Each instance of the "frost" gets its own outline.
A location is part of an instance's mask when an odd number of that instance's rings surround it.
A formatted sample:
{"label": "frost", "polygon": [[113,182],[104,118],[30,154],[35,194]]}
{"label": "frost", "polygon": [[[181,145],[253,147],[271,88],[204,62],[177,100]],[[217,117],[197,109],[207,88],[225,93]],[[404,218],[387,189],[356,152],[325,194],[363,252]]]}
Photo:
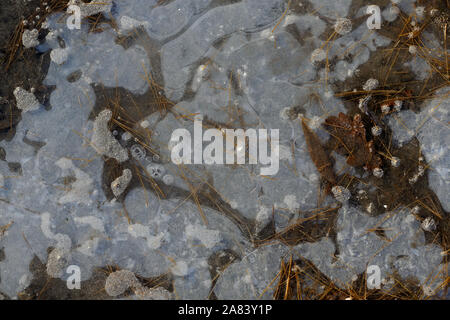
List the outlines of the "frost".
{"label": "frost", "polygon": [[27,48],[31,48],[35,47],[39,45],[39,39],[38,41],[39,31],[36,29],[28,30],[27,28],[23,33],[22,38],[22,42],[24,47]]}
{"label": "frost", "polygon": [[219,231],[209,230],[204,227],[200,225],[188,225],[186,228],[186,234],[188,238],[195,238],[199,240],[205,247],[209,248],[213,248],[216,244],[220,242],[220,235]]}
{"label": "frost", "polygon": [[53,62],[59,65],[60,65],[67,61],[69,54],[69,49],[67,48],[56,48],[58,49],[53,49],[50,54],[50,57]]}
{"label": "frost", "polygon": [[128,288],[140,286],[139,282],[136,277],[131,271],[125,270],[121,270],[113,272],[107,277],[105,285],[105,290],[107,294],[114,297],[123,294]]}
{"label": "frost", "polygon": [[352,31],[352,23],[350,19],[344,18],[339,18],[336,22],[334,26],[335,32],[339,34],[340,35],[344,35]]}
{"label": "frost", "polygon": [[369,78],[363,86],[363,90],[366,91],[371,91],[376,89],[379,85],[379,81],[376,79],[371,78],[370,80]]}
{"label": "frost", "polygon": [[82,18],[104,12],[105,13],[109,12],[111,9],[112,5],[113,5],[111,0],[93,0],[88,3],[86,3],[81,0],[70,0],[68,4],[68,6],[73,5],[80,7],[81,11],[81,16]]}
{"label": "frost", "polygon": [[34,111],[38,109],[39,109],[40,105],[39,101],[36,98],[33,93],[31,93],[27,91],[20,87],[17,87],[14,91],[14,95],[16,99],[17,104],[17,108],[23,111],[24,112]]}
{"label": "frost", "polygon": [[125,191],[129,184],[132,178],[132,173],[130,169],[124,169],[121,176],[120,176],[114,180],[111,184],[111,189],[115,197],[117,198]]}
{"label": "frost", "polygon": [[88,201],[93,190],[93,181],[91,177],[87,174],[78,168],[74,166],[72,161],[66,158],[60,158],[55,164],[60,167],[63,171],[68,172],[74,172],[76,180],[71,184],[71,188],[66,194],[59,198],[59,203],[65,203],[76,202],[80,203]]}
{"label": "frost", "polygon": [[351,195],[350,191],[347,189],[343,187],[339,186],[335,186],[332,188],[332,192],[335,198],[340,202],[344,203],[350,199]]}
{"label": "frost", "polygon": [[57,278],[61,277],[68,263],[67,261],[68,251],[61,248],[54,248],[49,255],[47,263],[47,274],[53,278]]}
{"label": "frost", "polygon": [[108,108],[99,113],[94,123],[93,132],[91,143],[98,153],[109,157],[114,158],[119,162],[123,162],[128,160],[128,152],[120,144],[114,137],[111,133],[108,127],[108,123],[112,117],[112,112]]}

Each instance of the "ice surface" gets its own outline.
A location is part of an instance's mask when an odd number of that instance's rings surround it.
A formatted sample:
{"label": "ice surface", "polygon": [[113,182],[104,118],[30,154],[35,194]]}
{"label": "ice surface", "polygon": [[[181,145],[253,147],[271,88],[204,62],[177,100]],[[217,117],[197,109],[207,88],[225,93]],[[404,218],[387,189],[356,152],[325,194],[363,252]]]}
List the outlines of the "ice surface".
{"label": "ice surface", "polygon": [[[380,267],[382,279],[388,280],[397,271],[402,278],[416,277],[422,285],[438,286],[439,282],[430,280],[439,272],[442,258],[440,254],[440,247],[432,244],[425,245],[424,232],[419,228],[420,224],[407,209],[394,212],[390,212],[376,218],[372,218],[352,207],[345,206],[340,209],[337,224],[337,242],[339,254],[335,257],[335,245],[327,237],[318,242],[298,245],[295,251],[310,260],[325,274],[339,286],[344,288],[350,284],[353,277],[365,271],[369,265],[376,265]],[[389,241],[383,239],[370,230],[376,227],[385,229],[385,235]]]}
{"label": "ice surface", "polygon": [[271,299],[276,283],[275,279],[280,267],[280,263],[281,259],[289,259],[289,249],[281,245],[270,245],[259,248],[247,253],[240,261],[234,263],[225,270],[218,280],[214,289],[216,294],[219,299],[237,299],[248,300]]}
{"label": "ice surface", "polygon": [[394,134],[394,140],[400,145],[408,142],[411,138],[416,137],[420,141],[423,154],[430,166],[427,172],[431,188],[439,198],[443,207],[447,212],[450,208],[450,203],[448,198],[450,175],[448,165],[450,158],[450,150],[448,145],[440,143],[443,141],[447,141],[449,133],[448,127],[444,124],[449,121],[449,87],[436,91],[436,98],[428,102],[423,110],[420,114],[416,114],[409,110],[402,111],[397,115],[392,117],[389,122]]}
{"label": "ice surface", "polygon": [[[287,13],[282,23],[277,24],[285,11],[287,2],[279,0],[245,0],[228,4],[210,0],[177,0],[158,6],[156,1],[129,0],[94,9],[109,13],[118,21],[119,31],[104,25],[103,32],[89,33],[85,23],[80,30],[68,30],[60,14],[52,15],[48,21],[50,31],[44,43],[53,57],[44,84],[56,87],[50,98],[50,109],[38,108],[29,94],[18,94],[18,101],[24,97],[22,117],[13,140],[0,142],[6,153],[6,162],[19,164],[21,172],[13,172],[5,161],[0,161],[0,226],[14,222],[0,239],[6,257],[0,263],[0,291],[14,297],[30,283],[32,277],[28,267],[34,255],[46,263],[49,276],[66,279],[65,266],[72,264],[80,266],[83,280],[89,279],[93,268],[115,265],[132,275],[155,276],[167,273],[173,275],[175,299],[207,299],[214,292],[219,299],[270,299],[281,259],[301,256],[312,261],[319,270],[343,287],[370,264],[380,265],[384,279],[396,270],[402,277],[415,276],[425,287],[429,276],[433,277],[441,264],[440,246],[427,244],[419,221],[404,208],[374,218],[345,203],[349,196],[344,189],[336,196],[344,206],[338,210],[336,243],[329,237],[291,247],[278,243],[256,247],[252,241],[269,223],[274,222],[275,231],[281,231],[309,211],[340,204],[331,197],[319,198],[320,176],[310,158],[301,126],[301,117],[306,118],[312,130],[325,142],[329,135],[320,127],[326,116],[345,112],[343,101],[335,97],[331,85],[353,77],[374,52],[390,44],[389,39],[367,29],[366,23],[356,24],[328,44],[326,30],[332,30],[338,18],[348,18],[351,0],[309,2],[320,15]],[[260,165],[197,165],[184,169],[170,162],[170,139],[172,131],[182,127],[193,133],[192,121],[176,115],[199,113],[215,127],[280,129],[280,170],[272,177],[259,176]],[[448,89],[444,89],[419,115],[407,110],[389,116],[388,121],[398,145],[417,137],[431,169],[427,170],[431,188],[435,191],[445,209],[449,210],[449,149],[442,141],[448,141]],[[129,149],[137,143],[130,134],[117,137],[110,131],[114,106],[100,106],[99,113],[91,114],[98,99],[95,92],[120,87],[136,95],[146,94],[149,88],[147,73],[161,68],[164,93],[177,104],[174,113],[154,113],[141,118],[135,126],[152,132],[151,146],[160,154],[158,160]],[[103,191],[103,167],[108,156],[124,164],[141,164],[153,179],[169,184],[168,200],[158,196],[150,189],[130,182],[136,177],[132,169],[122,169],[111,187],[115,196],[123,199],[109,201]],[[122,46],[116,39],[141,26],[151,39],[160,45],[161,67],[150,62],[147,49],[139,45]],[[191,199],[192,189],[201,186],[214,190],[223,207],[199,206]],[[211,272],[211,256],[230,250],[238,259],[223,270],[214,285]],[[355,170],[345,165],[344,157],[334,154],[336,172],[346,172],[357,176]],[[136,296],[172,298],[168,292],[144,292],[145,288],[134,288]],[[419,78],[428,69],[412,56],[409,65]],[[391,242],[368,230],[378,226],[386,229],[385,235]],[[400,1],[401,10],[412,11],[414,1]],[[75,72],[81,72],[80,78],[72,83],[67,78]],[[238,219],[254,227],[244,233]],[[240,218],[234,219],[223,212],[225,206]],[[326,59],[337,62],[328,69],[323,66]],[[120,283],[111,293],[115,296],[123,291]],[[38,142],[40,147],[29,145],[28,140]],[[396,18],[386,11],[384,17]],[[436,46],[431,35],[429,45]],[[55,248],[48,256],[48,247]],[[295,27],[300,36],[291,31]]]}

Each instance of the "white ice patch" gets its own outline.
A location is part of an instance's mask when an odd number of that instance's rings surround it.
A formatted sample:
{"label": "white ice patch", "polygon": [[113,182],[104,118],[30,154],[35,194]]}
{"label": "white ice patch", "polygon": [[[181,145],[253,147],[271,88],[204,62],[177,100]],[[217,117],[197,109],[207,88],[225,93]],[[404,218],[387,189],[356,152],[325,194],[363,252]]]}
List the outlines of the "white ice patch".
{"label": "white ice patch", "polygon": [[75,181],[71,184],[70,188],[71,189],[58,199],[58,202],[62,204],[71,203],[84,203],[89,204],[92,200],[90,199],[93,191],[93,179],[89,175],[78,168],[73,164],[72,160],[65,158],[60,158],[55,164],[68,173],[69,175],[72,171],[75,175]]}
{"label": "white ice patch", "polygon": [[197,239],[206,247],[210,249],[214,247],[221,240],[220,233],[219,231],[215,230],[210,230],[205,227],[201,225],[189,225],[187,226],[186,227],[186,235],[188,239]]}

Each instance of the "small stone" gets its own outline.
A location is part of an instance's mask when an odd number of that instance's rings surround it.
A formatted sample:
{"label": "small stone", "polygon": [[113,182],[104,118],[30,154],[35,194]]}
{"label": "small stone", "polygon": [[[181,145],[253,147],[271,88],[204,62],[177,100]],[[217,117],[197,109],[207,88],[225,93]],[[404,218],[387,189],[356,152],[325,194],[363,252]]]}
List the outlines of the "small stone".
{"label": "small stone", "polygon": [[364,98],[361,98],[359,101],[359,106],[358,104],[359,109],[365,113],[367,113],[367,107],[369,102],[372,98],[372,95],[369,95]]}
{"label": "small stone", "polygon": [[138,144],[134,144],[130,149],[131,154],[133,158],[139,161],[140,161],[144,159],[146,155],[146,151],[145,150],[142,146]]}
{"label": "small stone", "polygon": [[108,124],[112,117],[112,110],[106,109],[99,113],[94,122],[92,138],[91,139],[91,144],[95,150],[99,153],[108,157],[116,159],[119,162],[123,162],[129,160],[128,151],[123,148],[120,144],[114,137],[110,131]]}
{"label": "small stone", "polygon": [[377,168],[373,169],[373,175],[378,178],[382,178],[384,174],[383,170],[380,168]]}
{"label": "small stone", "polygon": [[50,54],[50,57],[52,61],[56,64],[61,65],[67,61],[69,55],[69,51],[68,48],[56,48],[58,49],[53,49]]}

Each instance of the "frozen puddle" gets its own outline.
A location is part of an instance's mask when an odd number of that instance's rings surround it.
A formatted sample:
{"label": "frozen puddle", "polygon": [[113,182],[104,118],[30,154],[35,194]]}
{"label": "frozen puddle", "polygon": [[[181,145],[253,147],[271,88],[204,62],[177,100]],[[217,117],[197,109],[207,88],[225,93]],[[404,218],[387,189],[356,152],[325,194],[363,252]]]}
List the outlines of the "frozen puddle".
{"label": "frozen puddle", "polygon": [[[101,32],[88,32],[89,26],[83,23],[80,30],[69,30],[60,13],[48,18],[49,34],[37,49],[52,52],[52,61],[44,84],[54,87],[47,110],[30,99],[12,140],[0,142],[6,153],[6,161],[0,161],[0,226],[10,225],[0,236],[0,292],[15,298],[33,279],[28,265],[35,255],[46,262],[49,276],[67,279],[66,268],[71,265],[80,266],[82,281],[89,279],[94,268],[113,265],[144,277],[154,277],[168,273],[173,279],[173,299],[207,299],[214,293],[218,299],[271,299],[281,260],[301,257],[309,260],[326,276],[343,288],[370,265],[380,266],[383,286],[392,286],[394,273],[405,279],[414,278],[429,292],[437,288],[439,281],[431,282],[443,267],[442,247],[427,243],[421,224],[409,208],[398,208],[375,217],[342,198],[323,195],[319,172],[310,158],[300,118],[308,118],[310,127],[324,143],[330,136],[321,126],[326,117],[346,111],[343,101],[334,95],[333,84],[350,79],[373,54],[391,44],[391,40],[367,28],[365,22],[340,28],[329,45],[326,40],[341,18],[348,18],[352,1],[305,1],[303,9],[286,11],[288,2],[280,0],[217,1],[213,0],[175,0],[159,7],[154,0],[117,0],[90,13],[102,12],[117,22],[116,29],[104,22]],[[231,128],[280,129],[280,160],[278,173],[270,177],[259,176],[260,165],[209,165],[177,166],[171,162],[170,138],[174,129],[185,128],[193,134],[193,114],[202,114],[208,128]],[[418,114],[404,110],[388,119],[396,144],[405,144],[416,136],[431,170],[427,170],[430,187],[436,194],[445,210],[449,210],[449,163],[448,132],[449,89],[438,92],[442,97],[432,101]],[[335,210],[334,236],[325,230],[315,238],[288,245],[277,240],[268,245],[259,245],[267,234],[272,235],[322,210]],[[162,103],[157,98],[144,107],[131,104],[121,107],[114,96],[108,97],[109,104],[98,105],[103,92],[116,92],[115,87],[132,97],[146,96],[152,90],[171,101],[171,112],[148,105]],[[212,257],[227,257],[233,256],[214,270]],[[408,11],[414,1],[402,1],[401,10]],[[384,236],[366,230],[384,228]],[[13,171],[9,163],[20,164],[20,170]],[[137,285],[131,276],[126,287]],[[167,294],[143,293],[161,298]],[[53,254],[48,254],[48,247],[56,248]],[[324,64],[326,59],[334,63],[328,67]],[[113,162],[117,169],[106,170]]]}

